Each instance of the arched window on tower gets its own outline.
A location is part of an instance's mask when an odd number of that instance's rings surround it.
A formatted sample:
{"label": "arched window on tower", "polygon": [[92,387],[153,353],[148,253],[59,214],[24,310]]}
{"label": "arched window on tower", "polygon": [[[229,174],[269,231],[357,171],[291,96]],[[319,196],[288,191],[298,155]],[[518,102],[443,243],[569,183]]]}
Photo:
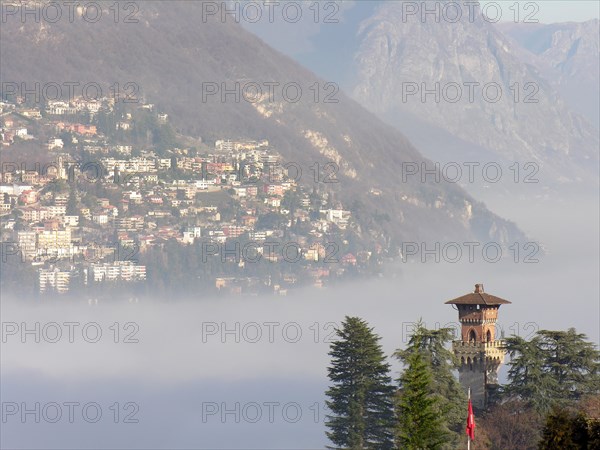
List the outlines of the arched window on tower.
{"label": "arched window on tower", "polygon": [[471,329],[469,332],[468,338],[469,342],[476,342],[477,338],[477,336],[475,330]]}
{"label": "arched window on tower", "polygon": [[489,329],[486,334],[486,338],[487,342],[491,342],[492,341],[492,337],[491,332]]}

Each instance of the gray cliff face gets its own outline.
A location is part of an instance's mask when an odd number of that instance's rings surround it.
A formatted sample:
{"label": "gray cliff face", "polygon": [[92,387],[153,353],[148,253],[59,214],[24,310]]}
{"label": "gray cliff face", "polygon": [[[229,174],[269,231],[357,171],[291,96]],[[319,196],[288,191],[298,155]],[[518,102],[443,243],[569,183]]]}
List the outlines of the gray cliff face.
{"label": "gray cliff face", "polygon": [[600,79],[598,59],[599,55],[600,24],[597,18],[581,23],[559,23],[547,25],[543,24],[499,24],[499,29],[525,49],[528,53],[528,57],[544,75],[547,79],[553,83],[561,93],[571,108],[585,116],[593,124],[598,125],[599,115],[599,107],[598,100]]}
{"label": "gray cliff face", "polygon": [[[355,57],[359,75],[353,93],[357,100],[395,125],[417,143],[430,126],[459,139],[468,147],[479,148],[501,161],[536,162],[545,172],[545,181],[558,183],[597,178],[598,146],[597,130],[585,119],[571,110],[551,82],[546,81],[541,70],[525,58],[526,53],[514,40],[507,38],[479,14],[471,21],[466,9],[459,23],[422,21],[416,16],[403,17],[402,2],[388,2],[380,7],[373,16],[362,23],[359,31],[362,41]],[[573,50],[577,32],[569,36],[559,32],[553,39],[554,45],[546,50],[548,59],[553,58],[555,70],[560,69],[567,78],[580,71],[577,52]],[[443,149],[429,149],[428,155],[443,154]],[[439,99],[432,93],[422,96],[423,89],[439,92]],[[585,54],[595,51],[585,43]],[[410,95],[417,88],[419,93]]]}

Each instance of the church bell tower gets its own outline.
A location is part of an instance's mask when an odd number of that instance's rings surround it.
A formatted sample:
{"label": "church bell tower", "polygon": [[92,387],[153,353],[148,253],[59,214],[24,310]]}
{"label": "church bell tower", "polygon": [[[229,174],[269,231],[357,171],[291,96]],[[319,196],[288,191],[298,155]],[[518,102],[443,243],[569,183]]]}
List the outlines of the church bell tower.
{"label": "church bell tower", "polygon": [[496,338],[496,323],[498,316],[499,307],[504,304],[510,304],[510,301],[485,293],[482,284],[475,284],[475,291],[446,302],[456,307],[461,325],[461,334],[460,339],[453,342],[453,352],[460,363],[459,370],[459,380],[462,386],[466,389],[470,387],[472,401],[475,408],[484,409],[487,405],[489,388],[498,384],[498,371],[505,358],[505,342]]}

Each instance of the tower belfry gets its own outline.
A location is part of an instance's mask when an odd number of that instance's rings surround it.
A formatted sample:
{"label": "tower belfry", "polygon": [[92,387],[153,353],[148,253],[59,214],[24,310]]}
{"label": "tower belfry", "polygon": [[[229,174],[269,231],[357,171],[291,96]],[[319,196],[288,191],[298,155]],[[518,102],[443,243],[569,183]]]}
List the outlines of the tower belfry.
{"label": "tower belfry", "polygon": [[470,387],[473,406],[477,408],[485,408],[487,403],[488,391],[491,386],[498,384],[498,371],[505,358],[505,342],[501,340],[496,340],[496,323],[500,305],[512,303],[510,301],[485,293],[482,284],[476,284],[474,292],[462,296],[446,302],[446,304],[455,305],[458,311],[461,328],[460,340],[453,341],[453,351],[460,363],[459,370],[459,380],[462,386],[466,389]]}

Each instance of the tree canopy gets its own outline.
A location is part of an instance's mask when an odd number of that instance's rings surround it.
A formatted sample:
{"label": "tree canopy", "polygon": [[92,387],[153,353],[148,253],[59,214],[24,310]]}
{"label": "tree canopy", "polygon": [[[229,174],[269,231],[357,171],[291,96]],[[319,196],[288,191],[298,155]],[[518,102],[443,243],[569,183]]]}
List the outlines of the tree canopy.
{"label": "tree canopy", "polygon": [[336,333],[338,338],[331,346],[330,355],[332,359],[328,372],[332,385],[326,393],[329,399],[327,405],[332,413],[327,416],[327,436],[337,446],[330,448],[384,450],[393,448],[394,409],[392,399],[395,391],[389,373],[390,367],[379,343],[379,338],[364,320],[356,317],[346,317],[341,327]]}

